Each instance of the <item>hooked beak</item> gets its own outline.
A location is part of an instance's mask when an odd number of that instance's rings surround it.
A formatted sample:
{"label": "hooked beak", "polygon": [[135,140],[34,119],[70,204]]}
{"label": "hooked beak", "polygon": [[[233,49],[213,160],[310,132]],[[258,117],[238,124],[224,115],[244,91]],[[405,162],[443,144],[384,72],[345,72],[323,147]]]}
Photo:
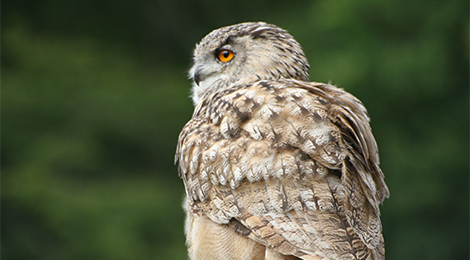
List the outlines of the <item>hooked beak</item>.
{"label": "hooked beak", "polygon": [[199,83],[201,79],[201,72],[199,71],[202,71],[198,68],[197,67],[193,75],[193,79],[198,86],[199,84]]}

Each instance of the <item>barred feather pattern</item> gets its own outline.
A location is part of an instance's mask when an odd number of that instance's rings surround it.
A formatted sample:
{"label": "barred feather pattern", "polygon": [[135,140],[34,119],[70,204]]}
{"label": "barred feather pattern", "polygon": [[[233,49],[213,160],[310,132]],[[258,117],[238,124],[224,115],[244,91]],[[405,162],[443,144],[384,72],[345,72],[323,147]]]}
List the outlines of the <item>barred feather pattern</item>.
{"label": "barred feather pattern", "polygon": [[[180,134],[176,155],[179,173],[184,182],[187,195],[185,206],[187,213],[186,233],[191,259],[384,259],[385,252],[380,217],[379,205],[389,194],[379,163],[378,149],[369,125],[369,117],[365,108],[359,100],[343,90],[331,85],[292,79],[276,79],[235,85],[220,91],[206,95],[199,103],[192,117]],[[219,252],[238,253],[238,257],[222,258]],[[205,247],[210,253],[204,257],[201,253]],[[231,248],[238,244],[245,249]],[[207,231],[220,230],[212,234]],[[206,230],[199,233],[194,230]],[[199,238],[204,234],[205,240]]]}

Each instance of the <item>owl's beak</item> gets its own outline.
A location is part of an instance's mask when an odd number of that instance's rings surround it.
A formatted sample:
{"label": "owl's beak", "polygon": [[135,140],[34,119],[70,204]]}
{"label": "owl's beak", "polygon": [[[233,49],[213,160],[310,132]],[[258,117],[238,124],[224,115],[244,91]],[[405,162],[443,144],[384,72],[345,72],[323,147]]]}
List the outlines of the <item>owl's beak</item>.
{"label": "owl's beak", "polygon": [[201,79],[201,71],[200,69],[196,69],[193,75],[193,79],[198,86]]}

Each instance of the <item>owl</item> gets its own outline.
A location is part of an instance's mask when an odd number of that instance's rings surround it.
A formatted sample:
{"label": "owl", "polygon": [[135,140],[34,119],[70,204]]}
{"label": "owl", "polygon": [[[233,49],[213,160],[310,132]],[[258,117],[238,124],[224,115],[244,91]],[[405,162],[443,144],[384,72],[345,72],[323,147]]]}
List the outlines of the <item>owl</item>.
{"label": "owl", "polygon": [[192,96],[195,108],[192,118],[184,127],[180,134],[175,159],[178,164],[179,177],[183,180],[186,192],[184,207],[187,216],[185,225],[186,241],[190,259],[326,259],[384,259],[385,252],[379,206],[389,194],[379,163],[378,148],[369,124],[369,117],[363,104],[354,96],[335,86],[309,81],[309,65],[300,44],[286,31],[276,26],[262,22],[248,22],[221,28],[213,31],[203,38],[194,50],[194,64],[188,73],[193,81]]}

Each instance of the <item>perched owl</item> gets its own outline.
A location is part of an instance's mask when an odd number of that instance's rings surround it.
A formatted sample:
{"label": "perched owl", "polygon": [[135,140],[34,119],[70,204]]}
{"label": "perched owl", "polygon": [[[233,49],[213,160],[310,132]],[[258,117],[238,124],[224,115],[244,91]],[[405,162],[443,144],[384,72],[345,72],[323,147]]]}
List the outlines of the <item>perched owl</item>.
{"label": "perched owl", "polygon": [[202,39],[195,49],[193,66],[189,72],[193,81],[192,98],[196,107],[193,116],[180,133],[176,156],[180,178],[184,181],[187,197],[184,204],[187,216],[185,232],[190,259],[384,259],[384,243],[380,218],[379,205],[389,194],[379,163],[378,148],[370,129],[368,112],[359,100],[343,90],[331,85],[309,81],[309,65],[299,43],[282,28],[262,22],[249,22],[221,28],[213,31]]}

